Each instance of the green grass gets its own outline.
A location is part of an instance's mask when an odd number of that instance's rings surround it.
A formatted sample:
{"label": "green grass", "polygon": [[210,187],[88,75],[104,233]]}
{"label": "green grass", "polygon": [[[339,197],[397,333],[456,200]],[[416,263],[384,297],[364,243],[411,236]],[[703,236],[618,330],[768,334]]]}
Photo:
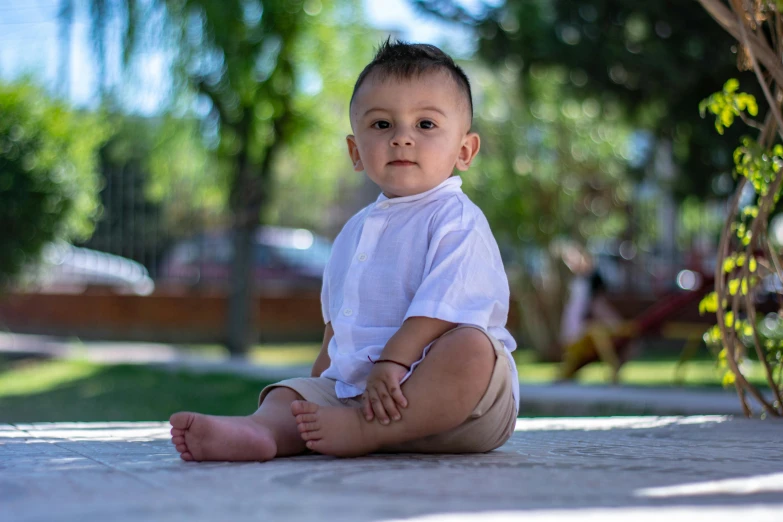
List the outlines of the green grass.
{"label": "green grass", "polygon": [[76,421],[138,421],[165,420],[174,412],[181,410],[193,410],[205,413],[232,415],[247,414],[255,409],[258,393],[268,382],[229,375],[174,372],[137,365],[102,365],[79,361],[34,361],[0,365],[0,423]]}
{"label": "green grass", "polygon": [[[646,350],[637,358],[625,364],[621,370],[620,380],[623,384],[639,386],[696,386],[721,387],[722,375],[716,368],[716,362],[704,348],[678,369],[679,351]],[[313,363],[321,345],[315,344],[282,345],[262,345],[254,347],[250,355],[251,360],[256,363],[273,366],[278,365],[308,365]],[[551,382],[557,378],[558,363],[537,363],[534,352],[527,350],[519,350],[514,353],[521,381],[531,383]],[[577,382],[588,384],[607,384],[611,382],[609,367],[602,363],[592,363],[578,373]],[[752,383],[761,386],[766,386],[761,365],[754,361],[749,361],[747,376]]]}
{"label": "green grass", "polygon": [[[174,411],[187,410],[226,415],[241,415],[254,411],[258,394],[268,382],[234,375],[193,373],[182,371],[174,372],[141,365],[105,365],[73,360],[29,360],[0,363],[0,423],[76,421],[136,421],[165,420]],[[662,354],[654,352],[626,364],[621,373],[621,384],[644,386],[665,386],[720,387],[721,377],[709,355],[703,354],[683,365],[683,382],[678,381],[675,373],[678,354]],[[254,348],[250,355],[252,361],[267,365],[308,365],[316,358],[319,346],[315,344],[296,345],[268,345]],[[542,383],[551,381],[556,377],[557,365],[553,363],[536,363],[532,352],[520,351],[515,354],[521,379],[525,383]],[[578,382],[596,384],[609,383],[609,371],[603,364],[591,364],[580,372]],[[759,364],[751,366],[750,381],[762,387],[766,386]],[[220,358],[222,351],[208,346],[203,353]]]}
{"label": "green grass", "polygon": [[[269,366],[311,365],[319,353],[321,345],[316,343],[293,343],[289,344],[269,344],[252,346],[248,356],[253,363]],[[230,354],[225,348],[219,345],[188,345],[181,348],[193,354],[208,358],[217,359],[226,357]]]}
{"label": "green grass", "polygon": [[320,344],[311,343],[311,344],[269,345],[264,345],[253,347],[248,358],[255,363],[269,366],[290,365],[312,365],[316,358],[320,350]]}
{"label": "green grass", "polygon": [[[620,372],[620,383],[625,385],[665,387],[670,386],[703,387],[722,387],[722,373],[717,369],[716,362],[707,354],[700,354],[678,367],[679,353],[657,354],[653,352],[624,364]],[[520,379],[524,383],[540,383],[551,382],[557,378],[558,363],[536,363],[534,354],[529,351],[514,352]],[[577,375],[576,382],[587,384],[611,384],[610,367],[603,363],[592,363],[581,370]],[[767,386],[762,366],[756,361],[748,361],[744,367],[748,371],[744,374],[752,384],[763,387]]]}

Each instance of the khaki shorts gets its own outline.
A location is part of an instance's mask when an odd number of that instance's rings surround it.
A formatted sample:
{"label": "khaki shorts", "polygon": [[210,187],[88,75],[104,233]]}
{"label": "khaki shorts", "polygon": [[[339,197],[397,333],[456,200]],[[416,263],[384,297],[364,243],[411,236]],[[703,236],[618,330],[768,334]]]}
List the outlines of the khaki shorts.
{"label": "khaki shorts", "polygon": [[[442,433],[384,448],[383,452],[406,453],[477,453],[488,452],[501,446],[510,438],[514,431],[517,414],[512,388],[510,361],[502,343],[483,330],[479,329],[489,338],[495,351],[496,360],[488,388],[469,417],[461,425]],[[344,399],[337,398],[335,391],[335,380],[317,376],[316,378],[292,378],[266,387],[260,394],[259,406],[270,391],[277,387],[285,387],[291,389],[308,401],[324,406],[361,407],[360,396]],[[449,332],[461,328],[479,328],[469,325],[460,325]]]}

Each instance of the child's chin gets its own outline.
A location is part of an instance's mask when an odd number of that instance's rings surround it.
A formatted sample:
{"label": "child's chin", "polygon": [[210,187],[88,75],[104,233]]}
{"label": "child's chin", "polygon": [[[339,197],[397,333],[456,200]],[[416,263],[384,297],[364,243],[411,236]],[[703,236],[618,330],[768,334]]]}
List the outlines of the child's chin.
{"label": "child's chin", "polygon": [[418,194],[426,191],[426,189],[419,190],[415,189],[409,189],[407,190],[401,190],[395,191],[396,197],[406,197],[416,195]]}

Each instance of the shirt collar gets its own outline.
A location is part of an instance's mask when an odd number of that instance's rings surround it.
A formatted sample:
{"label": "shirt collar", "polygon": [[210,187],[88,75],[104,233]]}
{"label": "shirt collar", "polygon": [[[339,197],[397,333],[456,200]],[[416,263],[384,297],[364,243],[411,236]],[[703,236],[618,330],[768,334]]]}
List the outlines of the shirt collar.
{"label": "shirt collar", "polygon": [[448,178],[437,186],[427,191],[421,193],[403,197],[389,198],[382,193],[377,198],[376,203],[385,202],[394,205],[426,199],[429,200],[438,199],[452,194],[461,192],[462,178],[457,175]]}

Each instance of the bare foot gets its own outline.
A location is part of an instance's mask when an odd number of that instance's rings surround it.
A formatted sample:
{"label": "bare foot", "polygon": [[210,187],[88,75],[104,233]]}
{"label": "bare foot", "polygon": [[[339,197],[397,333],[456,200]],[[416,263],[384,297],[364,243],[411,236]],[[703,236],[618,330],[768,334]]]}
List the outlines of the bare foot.
{"label": "bare foot", "polygon": [[367,430],[368,426],[359,409],[349,408],[320,406],[311,402],[298,400],[291,403],[291,410],[296,419],[300,436],[305,442],[308,449],[323,454],[344,457],[353,457],[367,454],[379,449],[380,444],[368,436]]}
{"label": "bare foot", "polygon": [[248,417],[220,417],[188,412],[178,412],[170,417],[172,441],[183,460],[190,461],[265,461],[276,457],[277,447],[271,431],[255,419]]}

